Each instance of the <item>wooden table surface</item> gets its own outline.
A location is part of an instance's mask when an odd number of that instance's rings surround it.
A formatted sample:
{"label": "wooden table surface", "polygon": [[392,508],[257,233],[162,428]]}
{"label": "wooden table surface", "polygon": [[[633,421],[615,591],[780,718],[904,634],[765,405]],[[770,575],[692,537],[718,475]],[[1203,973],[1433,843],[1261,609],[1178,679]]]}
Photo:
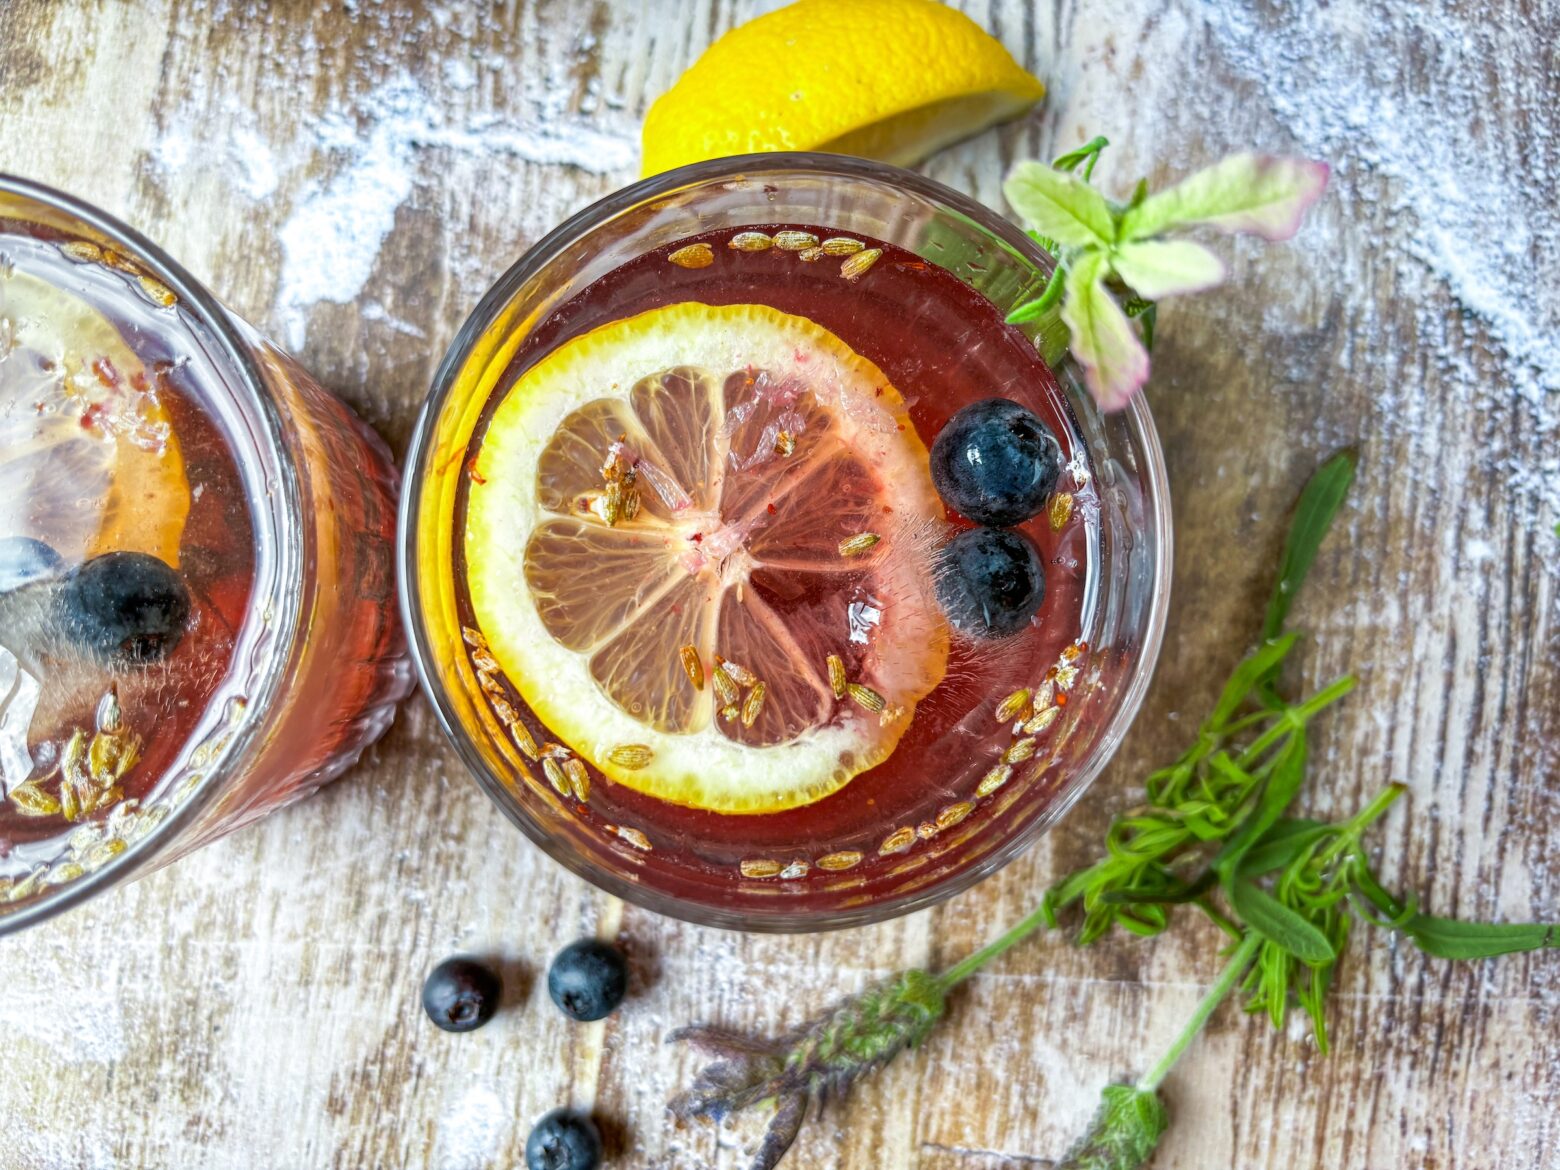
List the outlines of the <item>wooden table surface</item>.
{"label": "wooden table surface", "polygon": [[[1000,875],[929,913],[823,938],[760,938],[696,929],[619,904],[565,873],[524,842],[463,772],[419,697],[361,766],[316,799],[0,946],[0,1169],[104,1167],[518,1167],[533,1119],[564,1101],[596,1110],[622,1167],[739,1167],[756,1128],[674,1130],[663,1107],[697,1062],[662,1042],[669,1028],[698,1019],[775,1030],[893,969],[951,962],[1031,905],[1052,875],[1086,857],[1145,769],[1174,755],[1257,625],[1289,501],[1319,458],[1344,442],[1363,444],[1362,480],[1298,610],[1310,630],[1301,683],[1357,669],[1362,689],[1318,728],[1310,808],[1348,812],[1393,779],[1412,790],[1377,835],[1385,876],[1443,914],[1560,919],[1560,467],[1560,212],[1560,11],[1552,0],[1450,3],[1266,0],[1250,8],[1185,0],[972,0],[964,6],[1052,87],[1042,112],[939,155],[927,173],[994,204],[1006,164],[1108,134],[1105,185],[1124,192],[1140,172],[1160,182],[1242,145],[1322,156],[1335,164],[1331,194],[1295,245],[1265,253],[1237,244],[1227,288],[1164,308],[1151,397],[1170,463],[1178,543],[1170,632],[1147,705],[1116,761],[1066,824]],[[716,35],[767,6],[745,0],[520,0],[486,5],[234,0],[0,0],[0,167],[63,187],[138,225],[313,370],[403,450],[419,400],[452,333],[489,283],[553,223],[634,177],[644,108]],[[1333,996],[1335,1054],[1322,1059],[1298,1022],[1284,1035],[1227,1009],[1166,1086],[1176,1125],[1156,1167],[1549,1168],[1560,1165],[1560,963],[1552,953],[1469,967],[1433,961],[1363,930]],[[1053,938],[1027,945],[972,981],[937,1037],[805,1130],[790,1166],[972,1170],[1051,1165],[1086,1120],[1105,1081],[1138,1071],[1167,1043],[1215,970],[1211,930],[1189,924],[1160,941],[1114,940],[1082,953]],[[634,956],[634,996],[605,1024],[566,1026],[540,981],[556,948],[587,931],[623,938]],[[507,1011],[481,1033],[456,1038],[433,1031],[417,1006],[422,972],[455,949],[502,955],[511,987]]]}

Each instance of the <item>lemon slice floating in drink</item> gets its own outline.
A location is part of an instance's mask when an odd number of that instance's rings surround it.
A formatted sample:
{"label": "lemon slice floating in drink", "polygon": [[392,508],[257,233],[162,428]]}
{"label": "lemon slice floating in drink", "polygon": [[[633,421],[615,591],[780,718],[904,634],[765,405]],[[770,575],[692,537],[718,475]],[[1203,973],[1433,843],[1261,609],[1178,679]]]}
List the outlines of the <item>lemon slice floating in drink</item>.
{"label": "lemon slice floating in drink", "polygon": [[473,463],[464,541],[468,587],[475,616],[505,674],[540,720],[617,782],[670,802],[727,813],[768,813],[815,802],[888,757],[909,725],[915,707],[944,677],[948,630],[932,594],[930,540],[942,516],[926,454],[898,393],[877,367],[813,322],[763,306],[681,303],[605,325],[557,348],[521,375],[497,406]]}
{"label": "lemon slice floating in drink", "polygon": [[111,322],[87,301],[21,271],[0,275],[0,535],[24,535],[45,541],[71,564],[107,551],[142,551],[177,566],[179,543],[191,500],[180,449],[165,408],[155,397],[142,363]]}

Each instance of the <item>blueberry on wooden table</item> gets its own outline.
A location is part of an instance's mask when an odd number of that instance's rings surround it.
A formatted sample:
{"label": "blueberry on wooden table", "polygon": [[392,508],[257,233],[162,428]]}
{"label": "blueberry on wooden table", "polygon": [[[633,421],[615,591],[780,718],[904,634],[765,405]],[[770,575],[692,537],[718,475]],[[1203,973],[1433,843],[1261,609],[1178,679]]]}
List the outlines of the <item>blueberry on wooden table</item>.
{"label": "blueberry on wooden table", "polygon": [[458,956],[441,962],[429,975],[423,987],[422,1001],[425,1012],[433,1023],[443,1030],[451,1032],[469,1032],[489,1022],[497,1010],[503,985],[498,973],[486,965],[468,957]]}
{"label": "blueberry on wooden table", "polygon": [[593,938],[585,938],[566,946],[554,959],[548,974],[548,991],[555,1004],[571,1018],[581,1021],[594,1021],[605,1017],[618,1007],[626,994],[628,969],[625,957],[617,947]]}
{"label": "blueberry on wooden table", "polygon": [[560,1108],[545,1115],[532,1130],[526,1142],[526,1163],[528,1170],[595,1170],[601,1162],[602,1144],[598,1129],[588,1116],[566,1109]]}
{"label": "blueberry on wooden table", "polygon": [[56,615],[64,633],[76,646],[107,664],[118,665],[153,662],[170,655],[184,635],[191,608],[190,594],[178,572],[159,558],[142,552],[116,551],[94,557],[66,576],[56,600]]}
{"label": "blueberry on wooden table", "polygon": [[1031,410],[1007,398],[991,398],[974,402],[955,413],[936,436],[930,451],[930,470],[935,487],[946,504],[976,523],[997,526],[1012,526],[1040,514],[1054,488],[1062,466],[1062,448],[1052,431]]}
{"label": "blueberry on wooden table", "polygon": [[1015,531],[978,527],[957,534],[942,550],[936,576],[937,595],[949,621],[959,632],[974,638],[1001,638],[1021,632],[1039,610],[1045,594],[1045,577],[1038,550],[1026,537]]}
{"label": "blueberry on wooden table", "polygon": [[64,565],[62,558],[51,546],[37,539],[21,536],[0,537],[0,594],[7,593],[26,585],[57,576],[63,571]]}

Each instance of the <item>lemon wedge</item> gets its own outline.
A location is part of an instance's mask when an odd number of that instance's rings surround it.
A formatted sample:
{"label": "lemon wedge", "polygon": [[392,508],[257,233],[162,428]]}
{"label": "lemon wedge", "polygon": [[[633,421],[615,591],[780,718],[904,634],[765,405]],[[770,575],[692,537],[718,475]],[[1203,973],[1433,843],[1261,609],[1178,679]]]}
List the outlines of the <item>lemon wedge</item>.
{"label": "lemon wedge", "polygon": [[912,165],[936,150],[1022,113],[1044,97],[1044,85],[1019,66],[1004,47],[965,15],[934,0],[801,0],[737,27],[720,38],[651,107],[644,122],[642,173],[648,176],[704,159],[761,151],[809,150],[858,155],[900,165]]}

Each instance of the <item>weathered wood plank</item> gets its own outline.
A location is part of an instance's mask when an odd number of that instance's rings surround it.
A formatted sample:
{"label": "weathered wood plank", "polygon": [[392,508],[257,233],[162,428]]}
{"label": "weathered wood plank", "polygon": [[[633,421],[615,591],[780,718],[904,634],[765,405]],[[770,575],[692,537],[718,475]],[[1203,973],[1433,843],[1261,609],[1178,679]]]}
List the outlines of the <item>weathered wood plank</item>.
{"label": "weathered wood plank", "polygon": [[[1244,144],[1324,154],[1337,164],[1332,196],[1295,247],[1263,254],[1238,246],[1229,288],[1165,310],[1152,399],[1170,457],[1179,542],[1172,629],[1149,705],[1094,798],[1027,858],[942,909],[901,922],[819,939],[746,938],[669,923],[596,894],[528,848],[464,776],[420,699],[356,772],[314,800],[54,923],[0,944],[0,1163],[10,1166],[517,1166],[531,1120],[565,1099],[596,1108],[625,1167],[741,1167],[740,1136],[671,1128],[662,1106],[696,1061],[661,1044],[666,1030],[697,1018],[778,1031],[834,996],[906,964],[950,961],[1030,905],[1051,874],[1082,859],[1134,777],[1178,748],[1257,620],[1288,501],[1322,453],[1362,442],[1362,483],[1297,615],[1315,631],[1300,671],[1308,684],[1357,669],[1362,690],[1318,732],[1316,809],[1346,811],[1393,779],[1412,789],[1381,835],[1385,875],[1447,913],[1560,916],[1560,659],[1555,540],[1560,239],[1551,184],[1560,167],[1560,15],[1552,2],[1205,6],[1190,0],[974,0],[964,6],[1052,84],[1045,111],[933,159],[929,173],[994,203],[1005,163],[1106,132],[1114,143],[1102,172],[1119,188],[1142,171],[1160,181]],[[401,445],[438,356],[490,280],[556,221],[632,178],[643,109],[712,38],[768,4],[524,2],[485,6],[152,1],[139,6],[8,0],[0,20],[0,166],[69,188],[145,229]],[[1167,1087],[1180,1116],[1157,1166],[1549,1166],[1560,1137],[1560,974],[1542,956],[1456,969],[1365,936],[1338,986],[1332,1057],[1320,1059],[1298,1025],[1285,1037],[1227,1012]],[[974,980],[942,1033],[803,1133],[795,1165],[970,1170],[1048,1165],[1061,1155],[1107,1080],[1138,1072],[1212,977],[1211,933],[1188,930],[1154,944],[1112,941],[1083,954],[1043,939]],[[539,982],[556,947],[593,929],[622,935],[635,957],[635,998],[606,1024],[565,1028]],[[499,954],[509,965],[511,1008],[476,1037],[435,1034],[416,1006],[420,973],[455,948]],[[1446,210],[1429,160],[1463,185]]]}

